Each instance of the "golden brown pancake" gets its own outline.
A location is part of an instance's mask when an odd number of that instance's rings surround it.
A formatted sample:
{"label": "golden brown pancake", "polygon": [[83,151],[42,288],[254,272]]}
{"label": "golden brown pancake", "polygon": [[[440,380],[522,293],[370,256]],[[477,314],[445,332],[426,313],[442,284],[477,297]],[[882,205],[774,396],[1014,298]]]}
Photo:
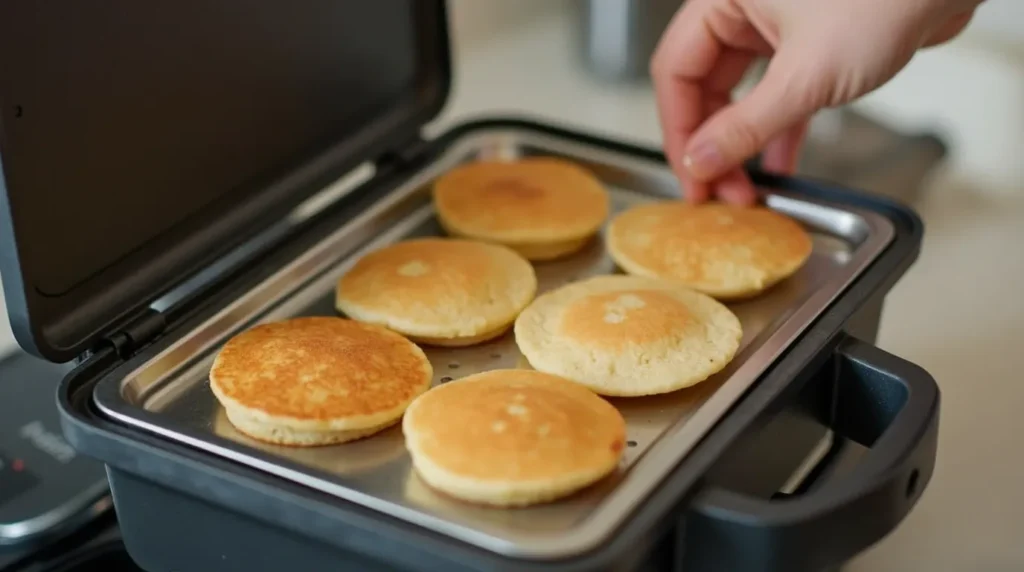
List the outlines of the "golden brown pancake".
{"label": "golden brown pancake", "polygon": [[286,455],[290,460],[338,475],[347,475],[372,471],[405,456],[404,439],[396,422],[388,428],[374,434],[372,439],[354,442],[344,442],[333,447],[313,446],[300,448],[293,445],[281,445],[253,438],[237,429],[229,420],[224,409],[220,407],[215,413],[213,421],[213,430],[216,435],[271,454]]}
{"label": "golden brown pancake", "polygon": [[713,203],[696,205],[675,201],[642,204],[613,217],[607,233],[607,248],[614,261],[629,274],[672,280],[720,299],[740,299],[758,294],[795,273],[808,259],[812,250],[811,237],[801,226],[790,218],[764,207],[744,207]]}
{"label": "golden brown pancake", "polygon": [[527,260],[507,247],[468,240],[440,238],[425,238],[400,242],[364,256],[339,281],[336,293],[336,306],[339,311],[356,320],[381,325],[423,343],[445,346],[464,346],[482,342],[500,336],[508,330],[518,314],[536,295],[537,281],[533,268]]}
{"label": "golden brown pancake", "polygon": [[568,255],[580,250],[600,229],[609,214],[609,196],[600,181],[585,169],[571,162],[552,158],[527,158],[512,162],[491,161],[471,163],[450,171],[435,182],[433,194],[435,206],[440,223],[449,234],[509,246],[531,260],[548,260]]}
{"label": "golden brown pancake", "polygon": [[615,470],[622,456],[626,439],[624,419],[614,407],[582,386],[552,375],[526,370],[510,369],[480,373],[434,388],[417,399],[410,407],[403,421],[403,429],[414,466],[421,479],[434,489],[468,502],[503,507],[525,506],[563,498],[600,480]]}
{"label": "golden brown pancake", "polygon": [[740,320],[726,307],[708,296],[668,281],[640,277],[616,275],[596,277],[567,285],[538,297],[517,319],[514,329],[517,345],[533,369],[570,379],[602,395],[615,396],[640,396],[667,393],[697,384],[725,367],[737,353],[742,337]]}
{"label": "golden brown pancake", "polygon": [[259,440],[282,445],[309,446],[339,443],[370,435],[397,423],[410,402],[429,387],[433,368],[422,350],[398,334],[378,326],[332,317],[305,317],[259,325],[236,336],[227,342],[216,357],[210,373],[211,390],[222,405],[229,420],[240,432]]}

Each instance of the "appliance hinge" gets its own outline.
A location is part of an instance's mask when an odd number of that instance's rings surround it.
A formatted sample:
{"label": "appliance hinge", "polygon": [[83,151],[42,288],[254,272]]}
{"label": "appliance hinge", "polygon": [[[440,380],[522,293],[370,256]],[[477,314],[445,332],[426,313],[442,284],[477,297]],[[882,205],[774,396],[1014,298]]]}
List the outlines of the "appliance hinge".
{"label": "appliance hinge", "polygon": [[164,314],[151,308],[147,308],[146,310],[114,333],[104,338],[102,342],[113,348],[122,359],[130,357],[161,334],[166,326],[166,318]]}
{"label": "appliance hinge", "polygon": [[375,163],[378,171],[394,168],[399,168],[412,162],[421,155],[428,143],[418,133],[412,137],[404,140],[404,144],[395,147],[391,150],[384,153],[379,156]]}

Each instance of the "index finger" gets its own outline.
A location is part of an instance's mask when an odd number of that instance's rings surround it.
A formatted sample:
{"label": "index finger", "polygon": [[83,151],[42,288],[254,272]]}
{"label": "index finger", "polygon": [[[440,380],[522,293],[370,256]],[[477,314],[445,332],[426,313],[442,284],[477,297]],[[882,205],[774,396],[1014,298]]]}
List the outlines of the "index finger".
{"label": "index finger", "polygon": [[718,41],[705,23],[709,2],[705,0],[695,0],[684,4],[671,21],[660,41],[651,62],[651,72],[662,131],[666,156],[675,174],[686,187],[688,197],[695,201],[704,201],[709,195],[708,185],[691,177],[683,162],[684,151],[689,137],[701,124],[705,117],[705,97],[703,82],[711,73],[724,48]]}

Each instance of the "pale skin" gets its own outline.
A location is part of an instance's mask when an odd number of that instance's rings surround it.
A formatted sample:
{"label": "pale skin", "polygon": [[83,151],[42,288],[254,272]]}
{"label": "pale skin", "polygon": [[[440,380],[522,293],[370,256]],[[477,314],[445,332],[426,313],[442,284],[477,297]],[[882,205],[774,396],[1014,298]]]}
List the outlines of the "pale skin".
{"label": "pale skin", "polygon": [[[810,118],[819,110],[849,103],[886,83],[905,67],[918,50],[950,41],[964,29],[982,0],[688,0],[682,5],[662,37],[651,64],[666,156],[680,181],[687,200],[698,202],[714,199],[737,204],[753,204],[758,195],[740,165],[760,152],[764,170],[792,175]],[[749,93],[733,102],[731,93],[757,58],[770,58],[765,75]]]}

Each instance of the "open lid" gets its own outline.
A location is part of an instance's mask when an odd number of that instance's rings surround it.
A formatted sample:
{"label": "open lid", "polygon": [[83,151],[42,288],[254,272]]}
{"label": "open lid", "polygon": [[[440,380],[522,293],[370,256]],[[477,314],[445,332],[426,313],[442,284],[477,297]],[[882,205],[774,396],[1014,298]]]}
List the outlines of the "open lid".
{"label": "open lid", "polygon": [[53,361],[67,361],[93,347],[110,329],[260,230],[320,189],[325,175],[338,174],[403,144],[443,107],[451,80],[444,0],[381,0],[350,2],[331,0],[208,0],[159,3],[117,0],[103,2],[7,0],[0,4],[0,273],[14,333],[23,349]]}

